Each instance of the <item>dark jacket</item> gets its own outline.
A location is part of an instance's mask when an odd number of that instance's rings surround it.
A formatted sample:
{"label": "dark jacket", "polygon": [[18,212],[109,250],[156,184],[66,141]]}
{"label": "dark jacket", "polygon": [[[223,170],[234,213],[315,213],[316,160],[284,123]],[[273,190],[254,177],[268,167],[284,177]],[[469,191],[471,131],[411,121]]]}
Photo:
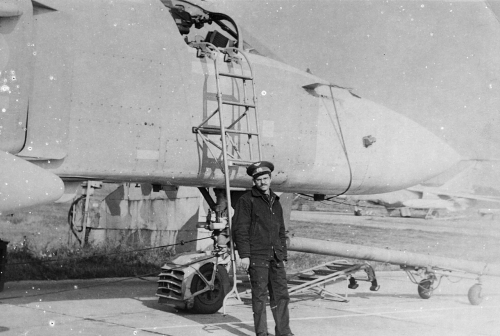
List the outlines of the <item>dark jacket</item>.
{"label": "dark jacket", "polygon": [[285,230],[283,211],[277,195],[270,191],[270,200],[255,187],[252,190],[244,194],[237,202],[235,208],[235,212],[232,223],[233,238],[240,257],[244,258],[248,257],[258,259],[271,260],[275,255],[278,260],[287,260],[287,252]]}

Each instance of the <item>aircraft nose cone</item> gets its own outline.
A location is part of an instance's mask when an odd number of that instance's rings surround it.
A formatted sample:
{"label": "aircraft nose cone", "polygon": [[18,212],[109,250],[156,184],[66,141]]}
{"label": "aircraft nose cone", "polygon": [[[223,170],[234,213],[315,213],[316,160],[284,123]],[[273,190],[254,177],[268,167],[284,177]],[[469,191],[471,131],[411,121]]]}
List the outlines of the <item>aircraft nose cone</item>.
{"label": "aircraft nose cone", "polygon": [[[386,192],[401,189],[424,182],[450,168],[461,159],[457,152],[441,139],[422,126],[402,115],[369,101],[363,99],[356,102],[357,106],[350,113],[356,112],[361,120],[365,120],[357,125],[357,139],[350,138],[348,149],[352,148],[354,153],[351,164],[353,179],[349,193],[363,194]],[[367,163],[366,167],[362,163]]]}

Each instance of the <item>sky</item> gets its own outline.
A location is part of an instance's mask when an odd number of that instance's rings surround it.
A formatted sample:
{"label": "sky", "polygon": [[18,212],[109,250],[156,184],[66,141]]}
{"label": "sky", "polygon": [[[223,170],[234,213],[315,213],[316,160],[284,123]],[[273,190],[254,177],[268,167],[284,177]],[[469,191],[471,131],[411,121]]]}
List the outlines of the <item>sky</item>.
{"label": "sky", "polygon": [[[500,23],[496,13],[500,13],[500,1],[434,1],[334,0],[252,0],[217,0],[217,8],[229,15],[287,63],[303,71],[309,68],[311,72],[335,84],[352,88],[354,93],[392,109],[419,123],[448,143],[465,159],[477,159],[500,160]],[[496,175],[500,186],[500,161],[485,162],[485,176]]]}

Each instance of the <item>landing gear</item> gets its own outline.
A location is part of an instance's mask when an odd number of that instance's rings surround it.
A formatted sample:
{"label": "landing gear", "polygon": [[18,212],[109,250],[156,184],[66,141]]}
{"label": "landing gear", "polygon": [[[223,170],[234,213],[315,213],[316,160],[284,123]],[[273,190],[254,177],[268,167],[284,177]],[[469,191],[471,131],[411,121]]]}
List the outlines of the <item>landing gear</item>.
{"label": "landing gear", "polygon": [[[407,273],[409,280],[418,285],[418,294],[423,299],[428,299],[432,296],[433,292],[440,284],[442,278],[451,276],[466,279],[473,279],[470,274],[463,272],[463,274],[459,273],[459,271],[450,270],[434,268],[423,268],[407,266],[400,266]],[[469,289],[468,294],[469,302],[473,305],[479,305],[483,301],[481,276],[474,276],[474,279],[478,282]],[[424,278],[418,282],[417,278]],[[455,272],[452,276],[453,271]],[[437,284],[435,284],[437,280]]]}
{"label": "landing gear", "polygon": [[[194,297],[193,311],[200,314],[211,314],[217,312],[222,307],[224,299],[230,288],[230,281],[228,273],[225,267],[221,265],[217,265],[217,271],[215,274],[215,279],[213,283],[213,288]],[[209,285],[198,275],[195,275],[191,284],[191,292],[196,293],[203,290]],[[205,279],[210,282],[212,278],[214,265],[210,263],[202,266],[199,271]]]}
{"label": "landing gear", "polygon": [[[184,254],[170,260],[162,267],[162,271],[159,276],[158,287],[156,294],[159,298],[159,303],[172,305],[179,309],[186,309],[201,314],[212,314],[218,311],[221,307],[225,307],[225,301],[232,292],[231,287],[231,281],[228,273],[230,269],[233,273],[233,291],[236,287],[236,276],[234,250],[230,241],[230,233],[227,212],[229,202],[223,191],[216,191],[217,203],[212,200],[207,190],[202,189],[202,195],[207,196],[207,202],[210,206],[205,223],[200,223],[199,227],[212,231],[213,249],[210,251]],[[237,291],[236,298],[240,301]]]}

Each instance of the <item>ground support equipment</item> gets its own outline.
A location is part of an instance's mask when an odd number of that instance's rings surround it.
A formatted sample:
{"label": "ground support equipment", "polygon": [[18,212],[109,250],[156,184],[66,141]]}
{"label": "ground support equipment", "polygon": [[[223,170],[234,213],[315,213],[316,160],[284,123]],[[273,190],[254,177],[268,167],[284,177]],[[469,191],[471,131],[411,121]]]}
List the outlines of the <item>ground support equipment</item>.
{"label": "ground support equipment", "polygon": [[429,299],[432,295],[434,290],[438,288],[443,277],[451,277],[460,279],[474,279],[478,282],[470,288],[468,292],[468,296],[469,302],[473,305],[478,305],[483,301],[482,290],[482,282],[481,275],[474,274],[459,270],[450,269],[435,267],[418,267],[403,265],[399,266],[404,270],[411,281],[418,286],[417,288],[419,296],[423,299]]}
{"label": "ground support equipment", "polygon": [[[352,263],[342,260],[336,260],[316,266],[293,275],[288,279],[289,289],[289,294],[291,295],[309,291],[313,292],[321,296],[321,298],[330,299],[343,302],[348,302],[348,298],[347,288],[352,289],[356,289],[359,285],[356,281],[364,281],[371,282],[370,291],[377,291],[380,287],[377,282],[374,270],[370,264],[366,263]],[[348,284],[344,294],[342,295],[332,292],[326,289],[326,285],[336,283],[343,280],[348,280]],[[364,271],[365,273],[363,277],[354,276],[357,272]]]}

